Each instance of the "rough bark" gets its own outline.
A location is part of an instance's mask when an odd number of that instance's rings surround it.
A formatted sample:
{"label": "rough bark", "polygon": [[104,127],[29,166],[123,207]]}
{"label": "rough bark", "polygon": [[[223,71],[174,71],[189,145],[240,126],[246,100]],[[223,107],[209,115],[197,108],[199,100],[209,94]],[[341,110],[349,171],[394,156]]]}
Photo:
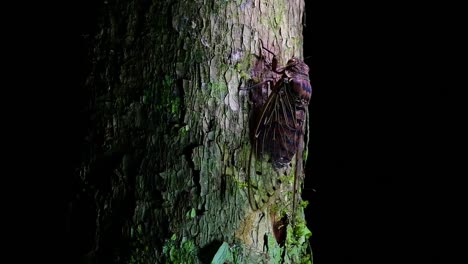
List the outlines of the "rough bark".
{"label": "rough bark", "polygon": [[302,58],[302,20],[304,5],[303,0],[244,1],[104,1],[102,20],[90,52],[93,67],[86,83],[91,95],[89,108],[93,125],[88,134],[89,151],[85,154],[79,172],[82,189],[73,203],[85,206],[93,221],[89,226],[93,233],[85,260],[104,263],[210,263],[214,257],[221,263],[280,263],[283,250],[287,251],[284,257],[285,263],[301,263],[311,259],[306,250],[308,232],[303,220],[303,207],[298,210],[296,227],[288,226],[288,238],[284,247],[280,247],[274,237],[273,228],[285,212],[290,213],[292,194],[292,174],[280,176],[273,171],[270,164],[258,161],[265,168],[261,176],[254,175],[259,209],[254,211],[249,205],[247,170],[251,145],[249,138],[249,117],[251,108],[247,93],[241,91],[249,79],[259,51],[259,38],[279,55],[281,64],[294,55]]}

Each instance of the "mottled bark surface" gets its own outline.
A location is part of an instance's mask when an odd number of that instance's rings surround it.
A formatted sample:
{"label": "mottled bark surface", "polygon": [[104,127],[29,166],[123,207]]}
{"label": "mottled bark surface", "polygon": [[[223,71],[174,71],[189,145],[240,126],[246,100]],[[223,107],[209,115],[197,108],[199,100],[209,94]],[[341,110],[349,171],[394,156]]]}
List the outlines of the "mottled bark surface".
{"label": "mottled bark surface", "polygon": [[[92,231],[84,258],[85,262],[115,263],[210,263],[216,255],[218,262],[251,263],[279,263],[283,251],[274,238],[273,229],[284,213],[291,211],[292,187],[291,175],[277,176],[265,162],[262,175],[254,176],[259,206],[259,210],[252,210],[249,205],[247,190],[247,170],[251,145],[249,138],[249,116],[251,107],[247,93],[240,90],[252,76],[252,69],[259,51],[259,38],[277,53],[282,64],[293,55],[302,58],[302,20],[304,5],[303,0],[247,1],[155,1],[143,0],[130,2],[116,0],[105,2],[98,33],[92,39],[90,58],[93,66],[86,83],[91,95],[89,108],[92,125],[87,136],[88,150],[79,169],[80,183],[83,187],[73,204],[89,214],[88,225]],[[311,257],[306,255],[308,231],[304,224],[302,208],[298,208],[297,227],[289,227],[284,262],[289,263],[307,262]]]}

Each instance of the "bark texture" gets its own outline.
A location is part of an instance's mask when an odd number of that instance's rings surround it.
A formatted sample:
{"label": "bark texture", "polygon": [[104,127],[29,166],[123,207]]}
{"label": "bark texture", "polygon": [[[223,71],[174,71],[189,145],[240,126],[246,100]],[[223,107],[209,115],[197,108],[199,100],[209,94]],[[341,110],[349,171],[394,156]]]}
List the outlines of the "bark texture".
{"label": "bark texture", "polygon": [[251,71],[259,54],[259,38],[279,55],[280,63],[284,64],[292,56],[302,57],[302,20],[304,5],[303,0],[215,1],[160,1],[140,0],[136,1],[110,0],[105,2],[98,33],[94,36],[90,57],[93,67],[85,85],[91,95],[89,106],[91,124],[87,139],[88,147],[79,170],[80,193],[72,204],[88,214],[89,238],[84,261],[102,263],[212,263],[280,263],[307,263],[311,257],[306,252],[307,239],[310,234],[303,219],[303,208],[299,208],[296,227],[288,226],[288,238],[283,248],[276,242],[273,230],[281,224],[285,212],[290,213],[292,194],[292,175],[279,175],[271,169],[271,164],[261,162],[262,175],[253,175],[258,210],[251,210],[248,199],[248,170],[251,145],[249,138],[249,116],[251,107],[247,93],[240,91],[253,76]]}

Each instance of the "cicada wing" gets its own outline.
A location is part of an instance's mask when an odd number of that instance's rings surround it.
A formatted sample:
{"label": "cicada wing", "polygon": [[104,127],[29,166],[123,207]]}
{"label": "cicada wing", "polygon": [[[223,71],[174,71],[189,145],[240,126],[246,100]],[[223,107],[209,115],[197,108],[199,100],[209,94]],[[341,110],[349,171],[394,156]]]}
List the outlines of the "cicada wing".
{"label": "cicada wing", "polygon": [[270,182],[269,172],[271,169],[264,161],[268,155],[268,141],[265,133],[274,121],[274,114],[277,97],[276,93],[272,92],[263,106],[253,127],[253,144],[249,159],[248,171],[249,183],[249,201],[253,210],[263,207],[261,206],[268,201],[268,197],[272,195],[274,191],[271,183]]}
{"label": "cicada wing", "polygon": [[289,84],[280,80],[264,105],[258,117],[254,130],[254,135],[253,148],[255,153],[254,158],[251,152],[249,166],[250,170],[249,175],[249,184],[251,188],[249,195],[251,201],[251,205],[255,203],[254,209],[262,206],[274,193],[278,186],[279,174],[284,172],[289,173],[291,159],[296,154],[299,137],[298,126],[298,121],[296,117],[295,97],[292,95]]}
{"label": "cicada wing", "polygon": [[305,175],[304,172],[304,167],[305,165],[303,161],[307,157],[304,157],[304,151],[308,143],[308,125],[309,119],[307,106],[304,111],[304,121],[301,125],[300,129],[298,129],[298,144],[295,161],[295,168],[294,177],[293,192],[292,221],[292,225],[295,226],[297,204],[301,203],[301,191],[300,193],[301,188],[299,188],[299,183],[303,181]]}
{"label": "cicada wing", "polygon": [[268,137],[271,141],[268,151],[270,153],[273,165],[276,169],[280,169],[282,167],[288,166],[297,150],[298,140],[298,121],[296,117],[296,111],[295,98],[289,88],[289,83],[288,83],[282,81],[278,84],[281,85],[278,94],[278,99],[276,100],[274,113],[274,119],[266,130]]}

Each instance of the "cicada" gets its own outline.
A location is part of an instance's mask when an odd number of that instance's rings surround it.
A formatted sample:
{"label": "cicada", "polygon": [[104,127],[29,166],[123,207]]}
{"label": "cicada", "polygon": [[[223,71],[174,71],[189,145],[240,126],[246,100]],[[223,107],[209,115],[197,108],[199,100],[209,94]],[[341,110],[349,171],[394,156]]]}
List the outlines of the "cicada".
{"label": "cicada", "polygon": [[[286,170],[295,156],[295,162],[293,212],[296,206],[298,177],[303,174],[303,158],[304,140],[307,124],[308,106],[311,98],[312,90],[309,78],[309,67],[300,59],[293,56],[284,67],[279,67],[276,55],[262,44],[262,48],[273,56],[271,63],[267,63],[265,57],[260,56],[254,68],[258,81],[250,90],[251,100],[253,104],[250,127],[251,131],[252,151],[249,159],[249,171],[252,165],[253,154],[255,151],[255,158],[263,158],[267,156],[275,171]],[[258,209],[256,204],[249,188],[249,201],[253,209]],[[248,185],[252,186],[251,178]]]}

